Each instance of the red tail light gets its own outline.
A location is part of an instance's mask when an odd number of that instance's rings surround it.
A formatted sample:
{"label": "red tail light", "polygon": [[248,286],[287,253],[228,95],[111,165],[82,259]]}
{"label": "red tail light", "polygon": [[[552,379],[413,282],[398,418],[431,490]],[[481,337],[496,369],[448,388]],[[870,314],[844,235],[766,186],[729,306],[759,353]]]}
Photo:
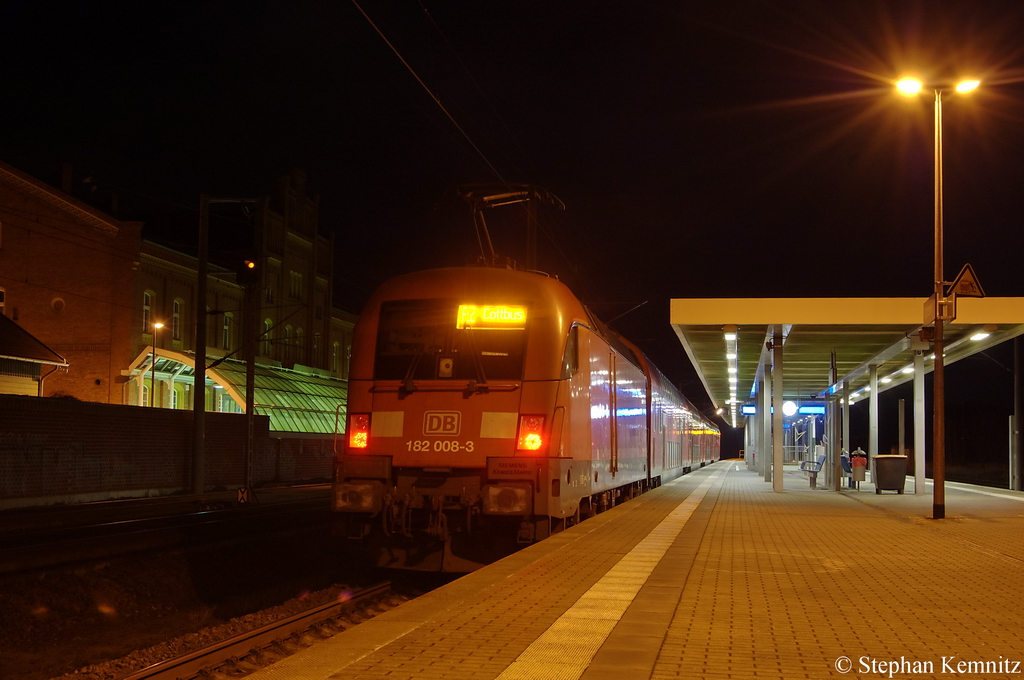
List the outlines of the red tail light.
{"label": "red tail light", "polygon": [[521,415],[519,425],[519,432],[517,449],[521,451],[528,451],[532,452],[540,450],[544,446],[543,432],[545,417],[541,415]]}
{"label": "red tail light", "polygon": [[365,449],[368,447],[370,430],[370,414],[349,414],[347,436],[348,434],[348,445],[349,449]]}

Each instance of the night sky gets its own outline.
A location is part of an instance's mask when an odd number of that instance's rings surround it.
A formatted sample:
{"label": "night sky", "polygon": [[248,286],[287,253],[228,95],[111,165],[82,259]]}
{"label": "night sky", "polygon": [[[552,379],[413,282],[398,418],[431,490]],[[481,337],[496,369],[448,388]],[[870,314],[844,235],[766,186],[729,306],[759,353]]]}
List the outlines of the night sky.
{"label": "night sky", "polygon": [[[459,184],[513,182],[539,184],[564,202],[564,212],[542,206],[539,268],[558,276],[604,319],[643,347],[697,403],[705,400],[667,323],[670,297],[922,296],[930,294],[932,275],[932,96],[907,101],[895,95],[891,83],[906,73],[940,84],[970,73],[984,82],[971,98],[944,98],[947,279],[969,261],[989,296],[1022,295],[1020,234],[1024,214],[1024,2],[970,2],[621,2],[341,0],[332,2],[166,3],[8,3],[0,12],[3,95],[0,160],[56,185],[61,162],[73,163],[77,194],[101,204],[116,194],[121,219],[147,219],[150,237],[174,240],[193,227],[199,194],[261,196],[294,166],[307,172],[309,191],[321,195],[320,228],[336,237],[336,305],[356,312],[374,286],[397,272],[468,263],[477,253],[468,209],[452,195]],[[524,260],[525,220],[521,208],[509,207],[487,214],[497,248],[518,261]]]}

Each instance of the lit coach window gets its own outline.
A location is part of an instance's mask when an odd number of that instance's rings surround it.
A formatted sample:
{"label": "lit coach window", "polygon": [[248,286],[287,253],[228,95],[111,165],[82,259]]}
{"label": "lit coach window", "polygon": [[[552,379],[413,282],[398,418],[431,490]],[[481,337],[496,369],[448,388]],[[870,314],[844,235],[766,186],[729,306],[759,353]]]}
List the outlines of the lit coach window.
{"label": "lit coach window", "polygon": [[522,306],[496,305],[474,305],[462,304],[458,308],[456,327],[460,329],[517,329],[525,327],[526,317],[526,308]]}

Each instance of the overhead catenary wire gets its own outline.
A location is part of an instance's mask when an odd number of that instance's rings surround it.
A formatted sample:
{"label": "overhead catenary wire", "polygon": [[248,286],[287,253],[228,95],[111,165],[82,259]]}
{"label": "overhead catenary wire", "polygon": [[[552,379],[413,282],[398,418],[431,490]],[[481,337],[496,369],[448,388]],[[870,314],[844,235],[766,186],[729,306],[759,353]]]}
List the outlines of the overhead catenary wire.
{"label": "overhead catenary wire", "polygon": [[[358,0],[352,0],[353,4],[388,47],[395,55],[474,150],[502,184],[509,185],[507,181],[451,113],[394,45],[360,5]],[[592,292],[596,288],[573,261],[551,232],[547,230],[539,219],[536,219],[537,227],[574,271],[583,287]],[[420,6],[429,20],[435,27],[453,53],[455,52],[446,36],[442,33],[431,15],[420,1]],[[466,70],[477,89],[482,89],[456,53],[457,58]],[[519,146],[518,142],[495,110],[495,114],[512,138],[514,143]]]}
{"label": "overhead catenary wire", "polygon": [[503,183],[508,183],[474,141],[417,73],[359,4],[357,0],[352,0],[353,4],[416,80],[471,146],[499,180]]}
{"label": "overhead catenary wire", "polygon": [[469,67],[462,58],[451,42],[421,0],[419,0],[419,5],[427,18],[468,77],[479,94],[521,154],[527,165],[537,174],[537,169],[530,160],[529,156],[520,143],[518,138],[511,130],[478,81]]}

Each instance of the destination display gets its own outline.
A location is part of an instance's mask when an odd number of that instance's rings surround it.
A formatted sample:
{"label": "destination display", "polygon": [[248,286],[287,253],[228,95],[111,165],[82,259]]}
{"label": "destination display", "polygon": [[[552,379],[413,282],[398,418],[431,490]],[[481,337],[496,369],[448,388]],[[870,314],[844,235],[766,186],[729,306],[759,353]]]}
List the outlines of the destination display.
{"label": "destination display", "polygon": [[499,305],[478,305],[462,304],[458,307],[456,327],[460,329],[512,329],[525,327],[527,313],[525,307],[521,306]]}

